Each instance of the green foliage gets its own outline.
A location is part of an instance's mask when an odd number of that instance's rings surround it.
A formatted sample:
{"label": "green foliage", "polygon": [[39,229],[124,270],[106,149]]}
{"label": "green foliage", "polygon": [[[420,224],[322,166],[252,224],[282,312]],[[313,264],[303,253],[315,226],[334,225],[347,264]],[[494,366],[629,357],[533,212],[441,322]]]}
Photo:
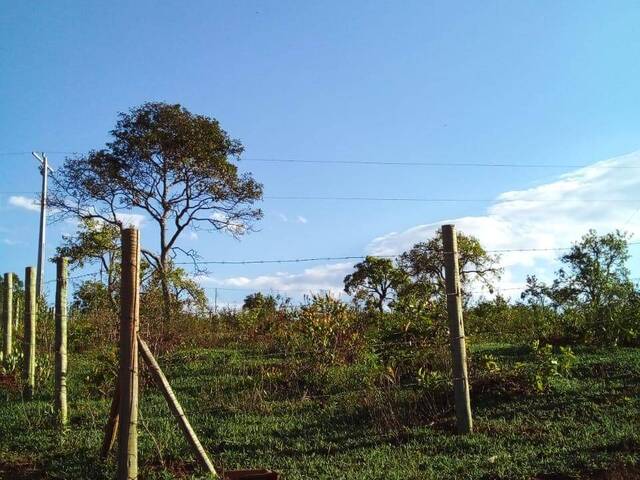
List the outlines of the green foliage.
{"label": "green foliage", "polygon": [[385,258],[369,257],[354,266],[355,271],[344,278],[344,291],[348,294],[353,296],[354,300],[363,303],[366,308],[373,309],[383,312],[385,308],[394,298],[397,293],[407,282],[408,278],[405,272],[393,264],[392,260]]}
{"label": "green foliage", "polygon": [[331,363],[350,360],[356,358],[363,344],[365,325],[363,321],[363,316],[358,314],[353,308],[328,294],[323,295],[314,295],[294,313],[291,324],[292,331],[286,333],[285,344],[290,349],[309,351],[315,360]]}
{"label": "green foliage", "polygon": [[[400,256],[399,265],[411,278],[413,283],[421,285],[423,293],[429,295],[428,299],[434,304],[445,304],[445,293],[444,259],[442,234],[439,230],[430,240],[416,244],[411,249]],[[492,282],[500,278],[501,270],[498,264],[498,258],[487,253],[478,240],[474,237],[458,232],[457,236],[458,240],[460,279],[462,291],[468,290],[468,286],[473,282],[492,288]],[[406,293],[412,293],[411,289]]]}
{"label": "green foliage", "polygon": [[640,303],[638,292],[630,279],[626,263],[629,257],[627,239],[627,235],[617,232],[599,236],[592,229],[564,255],[560,259],[564,266],[557,271],[555,280],[550,286],[541,282],[534,276],[528,277],[528,286],[521,296],[537,313],[558,321],[557,333],[564,341],[597,344],[636,344],[640,339],[639,335],[640,315],[637,308]]}
{"label": "green foliage", "polygon": [[[261,372],[271,371],[274,379],[293,360],[288,356],[261,357],[259,351],[208,348],[179,350],[158,358],[200,439],[216,465],[228,468],[267,467],[291,480],[341,478],[375,479],[386,478],[452,479],[613,478],[634,478],[639,460],[640,424],[631,420],[640,417],[640,353],[637,348],[577,351],[570,381],[553,381],[543,395],[512,393],[507,396],[496,395],[495,388],[483,391],[474,383],[472,393],[476,432],[471,437],[453,434],[452,404],[434,404],[431,395],[441,384],[450,395],[450,383],[426,372],[422,383],[430,387],[371,386],[358,383],[363,377],[356,369],[345,369],[325,377],[329,383],[321,395],[277,388],[277,380],[268,380]],[[71,419],[69,433],[61,438],[52,427],[51,378],[32,402],[23,402],[18,391],[8,393],[0,383],[0,478],[23,478],[107,479],[115,477],[115,457],[101,462],[98,454],[111,396],[94,390],[86,379],[99,363],[110,361],[95,352],[76,354],[69,376]],[[173,478],[190,479],[204,478],[159,392],[150,385],[145,385],[140,399],[140,477],[152,480]],[[506,371],[515,362],[532,362],[532,349],[479,344],[478,355],[494,356]]]}
{"label": "green foliage", "polygon": [[[160,280],[162,292],[161,302],[163,321],[169,321],[172,312],[168,277],[176,270],[169,265],[176,254],[183,254],[196,261],[199,255],[193,250],[186,251],[179,246],[178,240],[186,229],[223,231],[238,237],[250,230],[254,222],[261,218],[262,212],[253,205],[262,198],[262,186],[248,174],[239,174],[237,166],[229,159],[237,159],[243,150],[242,145],[227,134],[215,119],[193,114],[181,106],[149,102],[120,115],[106,148],[65,160],[53,179],[49,202],[59,217],[71,216],[88,221],[96,221],[122,227],[122,215],[140,211],[157,226],[159,251],[142,248],[142,253]],[[69,253],[74,253],[74,247],[81,244],[84,255],[96,239],[96,229],[88,224],[90,235],[80,235],[69,248]]]}
{"label": "green foliage", "polygon": [[8,355],[6,358],[2,358],[2,362],[0,362],[0,372],[4,375],[12,375],[16,374],[20,371],[23,361],[23,353],[17,350]]}
{"label": "green foliage", "polygon": [[516,370],[523,372],[538,392],[543,392],[549,388],[551,380],[555,377],[568,376],[575,360],[575,356],[570,347],[560,347],[560,352],[558,356],[553,353],[553,347],[548,344],[540,346],[538,341],[531,343],[531,347],[533,354],[533,361],[527,363],[521,362],[516,364]]}
{"label": "green foliage", "polygon": [[242,310],[263,310],[266,312],[274,312],[278,304],[278,298],[272,295],[265,295],[260,292],[256,292],[246,296],[243,303]]}

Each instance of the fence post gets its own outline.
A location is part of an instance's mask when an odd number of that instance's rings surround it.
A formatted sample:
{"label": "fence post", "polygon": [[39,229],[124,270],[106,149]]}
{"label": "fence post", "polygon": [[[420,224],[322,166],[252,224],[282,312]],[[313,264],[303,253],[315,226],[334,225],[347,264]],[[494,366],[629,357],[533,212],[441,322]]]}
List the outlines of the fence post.
{"label": "fence post", "polygon": [[6,363],[12,352],[12,336],[13,320],[12,316],[13,300],[13,273],[4,273],[4,297],[3,322],[3,358]]}
{"label": "fence post", "polygon": [[139,234],[137,229],[133,228],[123,229],[121,245],[122,252],[120,308],[120,353],[119,383],[120,394],[119,405],[118,480],[124,480],[137,479],[138,474],[137,455],[138,384],[138,347],[137,338],[139,314]]}
{"label": "fence post", "polygon": [[36,277],[34,267],[28,266],[25,270],[24,315],[23,325],[24,331],[23,345],[24,363],[24,370],[23,374],[25,383],[24,392],[25,399],[32,399],[35,387],[36,342],[36,326],[37,308]]}
{"label": "fence post", "polygon": [[454,225],[443,225],[442,230],[446,291],[453,369],[453,376],[457,433],[472,433],[472,417],[470,401],[466,356],[466,347],[463,318],[458,258],[457,237]]}
{"label": "fence post", "polygon": [[56,284],[55,307],[55,409],[60,426],[65,426],[68,420],[67,395],[67,317],[68,313],[67,306],[67,271],[68,259],[64,257],[58,257],[56,260]]}

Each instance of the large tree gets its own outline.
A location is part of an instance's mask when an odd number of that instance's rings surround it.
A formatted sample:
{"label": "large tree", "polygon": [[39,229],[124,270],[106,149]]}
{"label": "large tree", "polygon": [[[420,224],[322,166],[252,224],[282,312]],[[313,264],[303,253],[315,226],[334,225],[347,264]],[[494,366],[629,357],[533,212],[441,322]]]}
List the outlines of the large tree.
{"label": "large tree", "polygon": [[344,291],[348,294],[354,296],[355,299],[364,303],[368,308],[372,307],[383,313],[385,307],[393,298],[401,286],[405,284],[407,280],[407,276],[404,271],[395,266],[392,259],[367,256],[364,260],[354,266],[354,271],[344,278]]}
{"label": "large tree", "polygon": [[180,252],[196,262],[197,252],[180,248],[178,240],[187,228],[195,230],[224,231],[238,237],[251,230],[253,223],[262,217],[262,212],[254,204],[262,198],[262,185],[255,181],[249,173],[239,174],[237,166],[230,160],[238,159],[243,150],[241,143],[228,135],[215,119],[191,113],[181,106],[162,103],[146,103],[125,113],[121,113],[115,127],[111,132],[112,139],[105,148],[67,159],[55,175],[49,201],[51,206],[58,210],[58,217],[75,216],[85,220],[97,220],[122,227],[127,214],[139,212],[158,226],[158,249],[143,248],[142,253],[159,277],[163,296],[163,315],[166,322],[170,317],[171,307],[170,280],[173,260]]}
{"label": "large tree", "polygon": [[[434,302],[439,303],[445,299],[445,269],[442,234],[439,230],[432,239],[415,244],[409,251],[402,254],[399,259],[399,265],[413,280],[402,294],[410,294],[416,291],[432,296]],[[482,246],[477,238],[458,232],[457,237],[461,288],[463,293],[468,292],[470,285],[484,286],[492,291],[494,281],[500,277],[502,270],[499,265],[497,256],[489,254]]]}

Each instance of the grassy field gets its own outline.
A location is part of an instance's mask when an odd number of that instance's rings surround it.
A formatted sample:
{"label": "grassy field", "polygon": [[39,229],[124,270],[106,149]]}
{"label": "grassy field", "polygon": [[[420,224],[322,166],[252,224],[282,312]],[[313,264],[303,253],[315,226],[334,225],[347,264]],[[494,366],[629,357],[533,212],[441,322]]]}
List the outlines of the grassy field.
{"label": "grassy field", "polygon": [[[640,349],[579,350],[570,378],[555,377],[547,393],[532,394],[490,384],[476,385],[472,393],[476,433],[466,437],[454,435],[450,408],[428,421],[394,424],[393,405],[384,411],[390,418],[379,418],[363,403],[364,392],[354,388],[321,395],[307,395],[275,388],[267,373],[286,361],[276,356],[259,356],[246,351],[216,349],[182,350],[159,359],[200,438],[217,466],[226,468],[267,467],[282,473],[285,479],[557,479],[571,478],[624,479],[640,478]],[[0,388],[0,478],[40,478],[85,479],[114,478],[115,464],[112,458],[103,464],[97,456],[107,414],[114,357],[87,353],[70,355],[70,426],[62,438],[52,427],[52,379],[32,402],[24,402],[6,385]],[[148,378],[144,378],[141,395],[140,460],[142,478],[200,478],[191,454],[163,400]],[[488,353],[502,363],[528,361],[526,349],[508,345],[486,344],[473,348],[472,359]],[[405,395],[415,399],[416,392],[405,389],[392,393],[401,407]]]}

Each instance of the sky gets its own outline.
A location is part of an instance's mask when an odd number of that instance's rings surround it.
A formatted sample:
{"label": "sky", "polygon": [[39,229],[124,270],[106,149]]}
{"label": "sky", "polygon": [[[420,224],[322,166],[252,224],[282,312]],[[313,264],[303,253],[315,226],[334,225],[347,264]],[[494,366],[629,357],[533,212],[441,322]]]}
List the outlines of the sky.
{"label": "sky", "polygon": [[[455,223],[461,231],[475,235],[490,249],[560,248],[569,245],[592,227],[602,233],[620,228],[640,236],[640,152],[640,61],[640,3],[633,1],[511,1],[466,2],[422,1],[228,2],[227,1],[9,2],[0,10],[0,167],[0,271],[24,272],[24,266],[36,264],[38,213],[31,200],[40,183],[36,160],[27,152],[46,151],[54,169],[63,163],[66,152],[85,152],[105,145],[119,113],[148,101],[178,102],[193,112],[216,118],[231,136],[241,140],[246,149],[239,167],[264,184],[263,218],[256,231],[238,241],[223,233],[187,232],[180,245],[197,249],[204,260],[248,260],[395,254],[430,236],[443,223]],[[210,265],[208,274],[199,278],[212,298],[217,287],[219,304],[236,304],[253,289],[299,295],[320,289],[338,290],[353,261],[318,262],[256,265]],[[504,253],[501,259],[506,268],[500,287],[515,290],[529,272],[551,279],[559,251]],[[299,196],[449,199],[455,202],[273,199]],[[74,224],[62,222],[47,227],[47,257],[52,256],[63,235],[73,234]],[[155,249],[158,236],[148,221],[140,222],[142,244]],[[437,163],[441,166],[340,164],[344,162]],[[639,248],[631,247],[633,275],[640,276]],[[264,162],[260,159],[299,160],[318,163]],[[504,168],[455,164],[515,164]],[[53,279],[53,264],[47,265],[46,279]]]}

